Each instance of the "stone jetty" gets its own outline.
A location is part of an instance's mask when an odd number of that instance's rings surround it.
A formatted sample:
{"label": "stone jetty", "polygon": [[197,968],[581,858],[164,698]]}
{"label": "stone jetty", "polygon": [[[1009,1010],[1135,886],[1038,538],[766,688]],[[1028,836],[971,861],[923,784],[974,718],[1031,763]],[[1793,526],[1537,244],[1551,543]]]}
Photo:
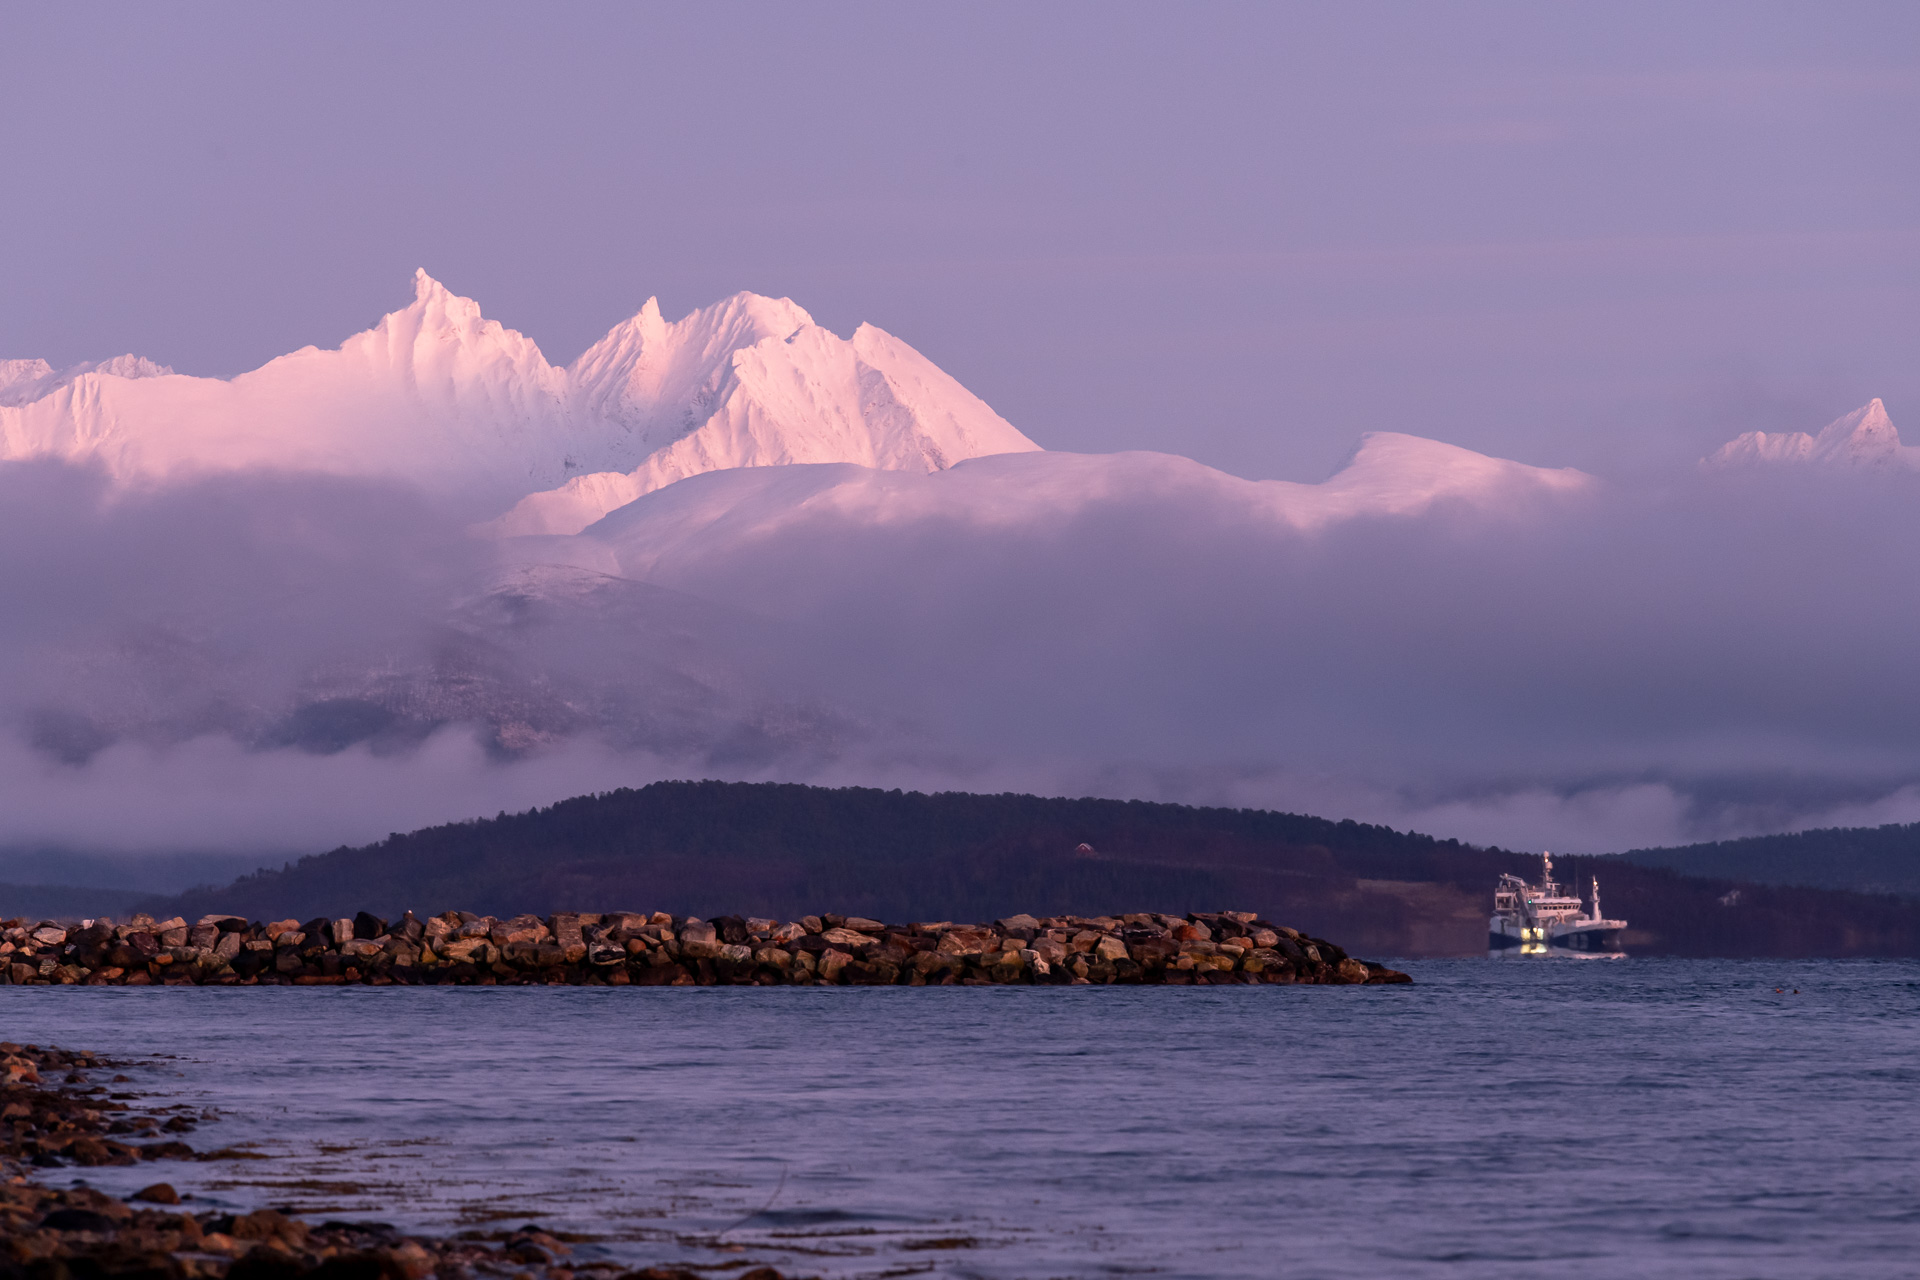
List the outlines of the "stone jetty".
{"label": "stone jetty", "polygon": [[[519,1280],[702,1280],[698,1272],[667,1264],[636,1269],[601,1259],[579,1259],[568,1239],[532,1225],[496,1232],[464,1232],[453,1238],[401,1232],[386,1224],[331,1221],[314,1225],[270,1208],[238,1213],[223,1209],[194,1209],[169,1183],[155,1181],[122,1200],[81,1183],[54,1189],[32,1178],[63,1166],[135,1165],[146,1161],[238,1159],[252,1154],[228,1150],[198,1153],[174,1135],[192,1132],[198,1113],[183,1104],[145,1112],[124,1074],[97,1082],[114,1064],[91,1053],[0,1042],[0,1280],[477,1280],[481,1277],[515,1277]],[[734,1280],[792,1280],[773,1268],[748,1265],[729,1272]]]}
{"label": "stone jetty", "polygon": [[1043,917],[1017,915],[988,924],[898,923],[829,914],[788,921],[745,917],[677,918],[663,912],[577,913],[499,918],[455,910],[421,920],[410,911],[393,922],[373,915],[262,923],[226,916],[162,920],[0,921],[0,977],[14,985],[791,985],[1386,984],[1412,981],[1406,974],[1349,957],[1340,947],[1246,912]]}

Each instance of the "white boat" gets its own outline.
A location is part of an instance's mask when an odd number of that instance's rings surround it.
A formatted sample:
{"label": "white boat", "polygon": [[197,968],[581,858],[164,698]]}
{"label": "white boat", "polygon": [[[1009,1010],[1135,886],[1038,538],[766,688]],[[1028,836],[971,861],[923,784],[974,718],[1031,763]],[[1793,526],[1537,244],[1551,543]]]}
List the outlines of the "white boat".
{"label": "white boat", "polygon": [[1597,878],[1592,879],[1592,897],[1590,909],[1576,894],[1566,894],[1554,879],[1551,853],[1543,853],[1543,878],[1540,886],[1529,885],[1521,876],[1502,874],[1495,890],[1494,911],[1490,919],[1489,950],[1541,955],[1555,951],[1589,954],[1620,954],[1622,934],[1629,922],[1602,916]]}

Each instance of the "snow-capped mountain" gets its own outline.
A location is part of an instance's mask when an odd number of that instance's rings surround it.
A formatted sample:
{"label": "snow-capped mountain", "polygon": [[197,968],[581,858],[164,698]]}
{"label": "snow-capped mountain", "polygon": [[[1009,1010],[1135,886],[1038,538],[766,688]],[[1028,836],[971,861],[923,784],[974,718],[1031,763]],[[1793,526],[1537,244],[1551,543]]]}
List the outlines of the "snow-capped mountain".
{"label": "snow-capped mountain", "polygon": [[840,461],[882,469],[937,471],[968,457],[1038,450],[1037,446],[907,343],[865,323],[847,341],[814,324],[804,310],[789,301],[742,294],[669,324],[653,301],[584,354],[568,370],[575,412],[584,419],[610,424],[635,465],[577,476],[556,489],[528,496],[492,526],[500,534],[563,534],[577,532],[607,512],[687,476],[721,469]]}
{"label": "snow-capped mountain", "polygon": [[44,359],[0,360],[0,406],[20,406],[39,400],[72,383],[83,375],[94,373],[126,379],[150,378],[173,374],[172,368],[129,354],[98,362],[85,362],[57,371]]}
{"label": "snow-capped mountain", "polygon": [[1744,433],[1701,461],[1708,469],[1726,469],[1771,464],[1877,469],[1887,467],[1920,469],[1920,448],[1903,445],[1882,401],[1877,398],[1832,422],[1815,435],[1804,432],[1772,433],[1757,431]]}
{"label": "snow-capped mountain", "polygon": [[493,516],[531,494],[542,494],[504,522],[514,532],[570,532],[638,494],[706,469],[805,461],[935,469],[980,454],[1038,447],[903,341],[865,324],[847,341],[818,326],[793,302],[743,293],[669,324],[653,300],[567,368],[553,367],[530,338],[484,317],[475,301],[454,295],[423,271],[416,274],[414,302],[333,350],[303,349],[229,380],[189,377],[132,356],[57,372],[40,359],[0,362],[0,461],[40,456],[97,460],[120,479],[161,479],[204,471],[267,468],[408,479]]}

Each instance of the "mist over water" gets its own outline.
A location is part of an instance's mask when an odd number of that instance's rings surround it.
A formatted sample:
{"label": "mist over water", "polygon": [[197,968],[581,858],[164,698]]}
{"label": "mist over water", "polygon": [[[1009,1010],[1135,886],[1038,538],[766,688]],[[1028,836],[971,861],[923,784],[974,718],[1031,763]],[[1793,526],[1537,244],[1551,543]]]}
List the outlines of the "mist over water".
{"label": "mist over water", "polygon": [[[1533,959],[1418,962],[1413,987],[108,989],[0,987],[10,1036],[137,1060],[131,1087],[150,1098],[218,1112],[192,1139],[200,1150],[249,1144],[272,1159],[167,1165],[164,1175],[202,1207],[290,1206],[318,1219],[373,1219],[416,1230],[511,1229],[527,1221],[591,1234],[581,1257],[771,1264],[788,1273],[849,1278],[912,1265],[936,1276],[1405,1277],[1532,1277],[1560,1271],[1680,1278],[1910,1275],[1920,1102],[1920,967],[1911,962],[1582,961]],[[155,1178],[149,1166],[58,1171],[123,1194]]]}

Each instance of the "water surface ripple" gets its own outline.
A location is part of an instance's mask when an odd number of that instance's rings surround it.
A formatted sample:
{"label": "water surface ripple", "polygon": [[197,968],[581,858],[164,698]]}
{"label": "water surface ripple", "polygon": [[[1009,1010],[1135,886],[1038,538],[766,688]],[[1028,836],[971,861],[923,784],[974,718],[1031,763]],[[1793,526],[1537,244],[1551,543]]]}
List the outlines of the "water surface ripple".
{"label": "water surface ripple", "polygon": [[[138,1062],[134,1088],[219,1113],[190,1138],[199,1149],[248,1145],[271,1158],[161,1167],[177,1186],[220,1204],[293,1206],[322,1218],[372,1218],[422,1230],[498,1229],[529,1221],[598,1237],[581,1251],[629,1260],[754,1261],[821,1276],[1534,1277],[1550,1271],[1659,1277],[1912,1276],[1920,1214],[1920,963],[1593,961],[1408,961],[1419,985],[1404,988],[0,989],[6,1039],[86,1047]],[[122,1193],[157,1175],[148,1167],[46,1171]]]}

